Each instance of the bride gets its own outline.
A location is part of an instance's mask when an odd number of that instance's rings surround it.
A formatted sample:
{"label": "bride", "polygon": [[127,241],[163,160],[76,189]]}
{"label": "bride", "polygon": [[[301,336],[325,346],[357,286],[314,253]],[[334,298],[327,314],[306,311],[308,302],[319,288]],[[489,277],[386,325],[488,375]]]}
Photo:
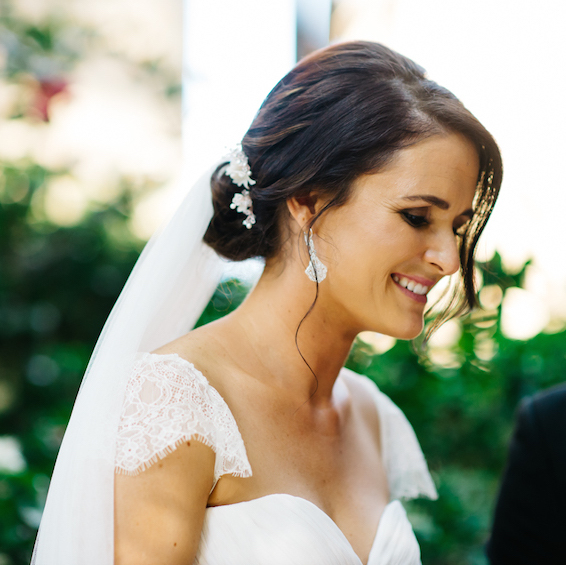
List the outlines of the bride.
{"label": "bride", "polygon": [[[475,246],[496,201],[502,174],[500,154],[492,136],[451,93],[425,77],[421,66],[377,43],[353,42],[330,46],[301,61],[269,94],[238,149],[195,186],[167,228],[148,244],[105,327],[85,376],[56,466],[34,554],[34,564],[156,565],[161,564],[411,565],[420,563],[420,550],[399,499],[437,495],[415,435],[402,413],[369,379],[342,368],[357,334],[368,330],[408,340],[421,334],[428,293],[442,278],[459,272],[460,284],[443,319],[475,305],[473,270]],[[243,304],[230,315],[188,333],[218,282],[218,256],[237,261],[259,256],[265,259],[264,273]]]}

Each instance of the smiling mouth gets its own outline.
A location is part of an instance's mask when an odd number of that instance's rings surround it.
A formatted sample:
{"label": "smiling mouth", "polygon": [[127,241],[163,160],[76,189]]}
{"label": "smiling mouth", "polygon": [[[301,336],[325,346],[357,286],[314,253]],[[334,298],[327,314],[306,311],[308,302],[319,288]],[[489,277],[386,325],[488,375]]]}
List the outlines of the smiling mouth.
{"label": "smiling mouth", "polygon": [[393,273],[392,278],[396,284],[406,295],[420,303],[426,303],[427,299],[426,295],[432,287],[423,285],[405,277],[401,277]]}

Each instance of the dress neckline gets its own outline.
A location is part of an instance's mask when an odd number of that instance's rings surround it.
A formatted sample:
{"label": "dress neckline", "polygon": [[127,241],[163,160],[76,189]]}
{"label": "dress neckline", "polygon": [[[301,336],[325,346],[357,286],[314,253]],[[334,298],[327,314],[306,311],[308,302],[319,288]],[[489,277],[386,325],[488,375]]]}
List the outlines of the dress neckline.
{"label": "dress neckline", "polygon": [[[323,510],[318,505],[306,498],[286,493],[272,493],[248,500],[227,504],[207,507],[205,512],[230,511],[242,506],[249,505],[264,504],[275,498],[282,498],[287,499],[296,504],[301,504],[315,513],[329,525],[327,526],[334,530],[336,536],[338,536],[350,550],[352,554],[356,557],[360,565],[364,564],[359,556],[344,533],[335,521]],[[369,565],[372,563],[372,555],[377,544],[380,532],[383,530],[382,525],[396,506],[401,506],[400,500],[391,500],[384,508],[377,525],[368,556],[368,562],[364,565]]]}
{"label": "dress neckline", "polygon": [[[265,502],[272,498],[281,497],[287,498],[300,504],[304,504],[311,508],[311,510],[318,513],[335,531],[338,536],[342,538],[361,565],[365,565],[353,548],[347,537],[334,520],[322,509],[316,504],[308,499],[288,493],[272,493],[248,500],[221,505],[207,507],[205,511],[224,509],[249,504]],[[143,355],[164,358],[173,358],[181,362],[199,375],[206,383],[209,388],[220,398],[226,409],[232,417],[235,423],[237,431],[245,446],[245,445],[236,421],[229,407],[223,397],[210,383],[206,377],[193,363],[176,353],[162,354],[148,352],[144,352]],[[368,556],[368,561],[366,565],[370,565],[372,553],[375,548],[383,519],[387,512],[395,503],[400,504],[399,500],[390,500],[384,509],[379,519]],[[380,418],[379,410],[376,402],[375,404],[378,418]],[[384,454],[383,449],[385,448],[382,437],[382,458]],[[248,465],[251,469],[248,459],[247,461]]]}
{"label": "dress neckline", "polygon": [[[205,375],[190,361],[176,353],[161,354],[148,352],[140,352],[138,355],[148,356],[162,358],[174,358],[190,368],[193,371],[202,379],[204,380],[207,386],[220,400],[223,405],[234,421],[238,435],[245,447],[238,425],[230,409],[222,395],[218,391],[209,381]],[[382,420],[377,400],[374,404],[380,425],[381,457],[383,461],[387,460],[389,453],[385,436],[385,424]],[[344,367],[340,370],[338,378],[341,378],[343,371],[350,371]],[[251,470],[251,468],[246,452],[246,463]],[[390,477],[387,476],[388,483],[390,483]],[[389,491],[390,495],[391,502],[391,491]],[[385,469],[387,474],[387,466]]]}

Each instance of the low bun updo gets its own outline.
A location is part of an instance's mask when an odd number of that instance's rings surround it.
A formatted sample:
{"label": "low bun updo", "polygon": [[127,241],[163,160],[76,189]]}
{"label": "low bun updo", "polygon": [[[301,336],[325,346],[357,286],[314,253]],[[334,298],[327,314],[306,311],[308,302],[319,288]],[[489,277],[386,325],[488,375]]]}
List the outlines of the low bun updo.
{"label": "low bun updo", "polygon": [[272,258],[280,252],[284,243],[288,216],[286,199],[306,196],[314,189],[327,201],[326,205],[311,222],[311,227],[328,208],[346,204],[353,181],[362,175],[377,172],[401,149],[435,134],[453,132],[463,134],[476,148],[481,162],[474,205],[475,213],[460,246],[461,278],[460,299],[452,301],[451,309],[458,313],[476,304],[473,271],[475,246],[495,204],[502,178],[502,163],[498,147],[491,135],[451,92],[426,78],[424,69],[409,59],[380,44],[360,41],[334,45],[318,51],[303,59],[270,92],[242,141],[242,148],[247,156],[255,184],[249,188],[257,223],[248,230],[242,223],[245,216],[230,207],[234,194],[241,191],[224,172],[226,163],[220,165],[211,177],[214,214],[204,238],[207,244],[227,259],[242,260],[253,257]]}
{"label": "low bun updo", "polygon": [[[253,212],[256,218],[256,222],[251,229],[246,228],[243,223],[245,215],[231,208],[232,199],[236,193],[241,193],[244,188],[237,186],[225,172],[228,162],[223,162],[216,168],[211,178],[211,185],[214,214],[203,240],[222,256],[233,261],[239,261],[254,257],[268,258],[276,254],[279,249],[277,232],[279,201],[266,201],[261,199],[261,190],[257,183],[249,188],[253,203]],[[255,176],[252,168],[252,177],[255,181]],[[242,150],[246,152],[245,145]]]}

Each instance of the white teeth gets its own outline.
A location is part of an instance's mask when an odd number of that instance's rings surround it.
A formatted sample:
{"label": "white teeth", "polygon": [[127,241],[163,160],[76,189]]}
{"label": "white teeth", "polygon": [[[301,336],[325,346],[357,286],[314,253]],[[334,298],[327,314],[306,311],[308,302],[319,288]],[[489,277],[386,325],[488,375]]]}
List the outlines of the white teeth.
{"label": "white teeth", "polygon": [[417,283],[404,277],[401,278],[397,275],[393,275],[392,277],[395,282],[412,292],[419,295],[425,295],[430,289],[430,287]]}

